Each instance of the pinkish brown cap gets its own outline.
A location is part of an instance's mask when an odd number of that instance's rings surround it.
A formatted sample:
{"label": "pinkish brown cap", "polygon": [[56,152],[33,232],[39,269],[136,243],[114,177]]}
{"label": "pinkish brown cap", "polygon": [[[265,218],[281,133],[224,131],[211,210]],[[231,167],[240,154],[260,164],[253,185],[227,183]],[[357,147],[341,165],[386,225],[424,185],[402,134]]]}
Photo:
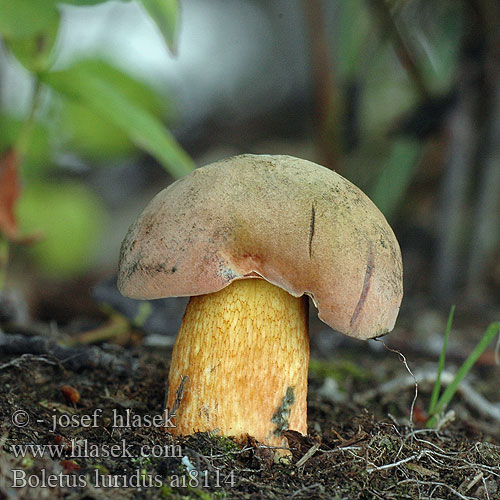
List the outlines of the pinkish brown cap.
{"label": "pinkish brown cap", "polygon": [[334,329],[357,338],[365,339],[383,335],[393,329],[402,298],[402,265],[399,245],[393,232],[383,215],[362,191],[335,172],[314,163],[288,156],[241,155],[200,168],[160,192],[131,227],[122,244],[119,269],[118,287],[124,295],[138,299],[151,299],[178,296],[192,296],[216,292],[238,279],[261,277],[296,296],[309,295],[317,306],[320,318]]}

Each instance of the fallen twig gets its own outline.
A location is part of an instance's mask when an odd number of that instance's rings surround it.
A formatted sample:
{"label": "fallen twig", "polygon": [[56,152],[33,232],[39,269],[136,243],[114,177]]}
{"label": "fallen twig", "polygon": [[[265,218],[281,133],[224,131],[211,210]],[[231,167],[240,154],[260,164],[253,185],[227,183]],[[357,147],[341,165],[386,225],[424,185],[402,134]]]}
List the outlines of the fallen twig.
{"label": "fallen twig", "polygon": [[304,465],[316,452],[320,446],[320,443],[316,443],[304,454],[302,458],[297,461],[296,466],[296,467],[300,467]]}
{"label": "fallen twig", "polygon": [[[465,402],[479,413],[500,423],[500,403],[490,403],[466,381],[462,381],[458,387],[457,391]],[[369,390],[355,396],[356,403],[363,403],[377,396],[399,392],[409,389],[415,385],[415,381],[413,377],[409,376],[403,376],[381,385],[377,388]],[[415,373],[415,377],[419,384],[430,384],[434,383],[436,375],[435,371],[420,371]],[[446,371],[441,373],[441,383],[445,386],[451,384],[456,374]]]}
{"label": "fallen twig", "polygon": [[0,365],[0,370],[13,366],[18,367],[24,364],[22,363],[35,361],[36,362],[44,362],[51,365],[56,365],[60,363],[50,359],[44,356],[37,356],[30,354],[23,354],[22,356],[13,359],[5,363]]}
{"label": "fallen twig", "polygon": [[411,483],[417,483],[420,485],[425,485],[445,488],[462,500],[477,500],[477,497],[469,497],[463,495],[454,488],[446,483],[434,481],[423,481],[419,479],[405,479],[398,482],[398,484]]}
{"label": "fallen twig", "polygon": [[418,461],[425,455],[428,453],[425,449],[420,452],[416,454],[410,456],[406,458],[393,463],[387,464],[381,466],[377,466],[369,467],[366,469],[368,473],[372,473],[378,471],[385,470],[400,466],[407,463],[415,460]]}
{"label": "fallen twig", "polygon": [[120,314],[116,313],[111,315],[107,323],[106,324],[94,329],[85,331],[71,337],[68,342],[71,346],[80,344],[86,345],[104,342],[124,335],[131,332],[131,326],[129,320]]}
{"label": "fallen twig", "polygon": [[121,357],[111,354],[96,346],[84,347],[65,347],[58,344],[53,340],[39,336],[32,337],[28,337],[21,335],[0,332],[0,351],[5,354],[30,354],[42,356],[50,356],[59,362],[66,368],[76,371],[86,368],[103,368],[112,370],[120,374],[125,374],[137,368],[137,362],[125,354]]}
{"label": "fallen twig", "polygon": [[312,495],[312,490],[318,490],[323,493],[325,489],[323,485],[320,483],[316,483],[306,486],[304,486],[301,488],[295,491],[290,497],[290,498],[294,498],[300,495],[308,494],[307,495],[308,498],[312,498],[311,493]]}

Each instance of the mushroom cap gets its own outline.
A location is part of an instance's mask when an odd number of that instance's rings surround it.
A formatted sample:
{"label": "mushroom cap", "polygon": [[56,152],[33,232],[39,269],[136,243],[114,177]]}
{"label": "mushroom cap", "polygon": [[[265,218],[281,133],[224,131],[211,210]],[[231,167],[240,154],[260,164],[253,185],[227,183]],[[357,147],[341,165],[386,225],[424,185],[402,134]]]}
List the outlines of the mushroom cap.
{"label": "mushroom cap", "polygon": [[154,198],[129,230],[122,244],[119,268],[118,287],[125,296],[138,299],[147,299],[208,294],[221,290],[235,280],[254,277],[263,278],[294,296],[310,295],[318,310],[319,318],[334,329],[351,336],[363,339],[379,336],[393,330],[403,294],[401,253],[396,237],[381,212],[361,190],[333,171],[312,162],[288,156],[254,155],[241,155],[208,165],[171,184]]}

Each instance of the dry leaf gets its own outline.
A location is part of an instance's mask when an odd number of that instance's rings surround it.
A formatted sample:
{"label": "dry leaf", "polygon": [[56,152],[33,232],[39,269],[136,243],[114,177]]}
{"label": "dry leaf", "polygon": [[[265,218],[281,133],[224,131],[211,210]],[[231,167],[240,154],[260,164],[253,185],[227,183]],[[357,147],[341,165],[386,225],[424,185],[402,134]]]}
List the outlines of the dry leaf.
{"label": "dry leaf", "polygon": [[18,171],[19,160],[15,151],[11,148],[6,151],[0,159],[0,232],[4,233],[9,239],[17,239],[18,231],[17,223],[15,215],[15,204],[20,194],[20,185]]}
{"label": "dry leaf", "polygon": [[67,402],[75,404],[80,400],[80,395],[78,390],[71,386],[67,385],[63,385],[60,389],[62,393],[67,401]]}

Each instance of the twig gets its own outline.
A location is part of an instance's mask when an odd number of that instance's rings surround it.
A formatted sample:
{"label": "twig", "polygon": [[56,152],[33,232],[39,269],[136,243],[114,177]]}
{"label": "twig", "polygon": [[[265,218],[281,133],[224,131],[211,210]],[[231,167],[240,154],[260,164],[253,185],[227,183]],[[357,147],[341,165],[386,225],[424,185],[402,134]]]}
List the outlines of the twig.
{"label": "twig", "polygon": [[23,354],[22,356],[13,359],[1,365],[0,366],[0,370],[13,366],[18,367],[25,362],[44,362],[51,365],[55,365],[59,364],[59,362],[51,360],[44,356],[37,356],[30,354]]}
{"label": "twig", "polygon": [[261,449],[280,450],[285,450],[290,451],[290,447],[282,446],[273,446],[267,445],[259,444],[255,447]]}
{"label": "twig", "polygon": [[390,469],[404,464],[411,461],[416,460],[420,460],[424,456],[428,454],[427,450],[423,450],[419,453],[393,463],[380,466],[376,466],[366,469],[367,473],[372,473],[378,471]]}
{"label": "twig", "polygon": [[411,483],[417,483],[423,485],[442,487],[446,488],[459,498],[463,500],[478,500],[474,497],[468,497],[463,495],[455,489],[447,484],[446,483],[430,481],[425,481],[414,479],[406,479],[398,482],[398,484]]}
{"label": "twig", "polygon": [[316,452],[320,446],[320,443],[315,443],[304,455],[302,458],[297,461],[296,466],[296,467],[300,467],[304,465]]}
{"label": "twig", "polygon": [[[457,392],[461,393],[462,399],[479,413],[496,421],[500,422],[500,404],[496,403],[492,403],[487,400],[480,394],[466,381],[462,381],[458,387]],[[376,389],[370,390],[356,396],[355,399],[358,403],[371,399],[378,395],[384,395],[405,390],[414,385],[414,378],[407,376],[403,376],[395,379],[382,385]],[[419,371],[414,375],[420,384],[430,384],[434,383],[436,375],[435,371]],[[441,375],[441,381],[442,385],[447,386],[453,382],[455,374],[444,370]]]}
{"label": "twig", "polygon": [[[483,472],[479,472],[472,480],[468,482],[467,486],[464,488],[464,492],[468,492],[471,489],[484,477],[484,473]],[[464,482],[465,483],[467,482],[467,478]]]}
{"label": "twig", "polygon": [[227,452],[221,453],[214,455],[211,448],[211,452],[209,457],[207,454],[206,458],[213,459],[223,458],[227,457],[231,455],[235,455],[242,454],[250,450],[255,449],[251,446],[245,445],[239,450],[232,450]]}
{"label": "twig", "polygon": [[308,493],[308,498],[312,498],[312,497],[309,491],[318,489],[322,492],[324,492],[324,486],[320,483],[314,483],[312,484],[307,486],[303,486],[303,487],[295,491],[290,497],[290,498],[294,498],[305,493]]}
{"label": "twig", "polygon": [[363,448],[356,446],[346,446],[344,447],[340,446],[336,448],[331,450],[324,450],[320,449],[318,450],[319,452],[327,454],[340,452],[341,451],[345,451],[360,450]]}
{"label": "twig", "polygon": [[74,336],[68,341],[68,345],[76,345],[80,344],[85,345],[104,342],[130,332],[131,328],[129,320],[120,314],[116,313],[110,316],[110,318],[106,324],[94,329],[85,331]]}
{"label": "twig", "polygon": [[485,476],[481,477],[481,478],[483,485],[484,489],[487,499],[487,500],[491,500],[490,497],[487,486],[486,481],[484,477]]}
{"label": "twig", "polygon": [[29,354],[50,356],[61,363],[65,367],[76,371],[87,368],[109,369],[120,374],[128,374],[137,368],[137,362],[126,355],[120,358],[103,350],[97,346],[75,348],[62,346],[50,339],[38,336],[30,337],[14,334],[7,334],[0,331],[0,350],[6,354]]}

